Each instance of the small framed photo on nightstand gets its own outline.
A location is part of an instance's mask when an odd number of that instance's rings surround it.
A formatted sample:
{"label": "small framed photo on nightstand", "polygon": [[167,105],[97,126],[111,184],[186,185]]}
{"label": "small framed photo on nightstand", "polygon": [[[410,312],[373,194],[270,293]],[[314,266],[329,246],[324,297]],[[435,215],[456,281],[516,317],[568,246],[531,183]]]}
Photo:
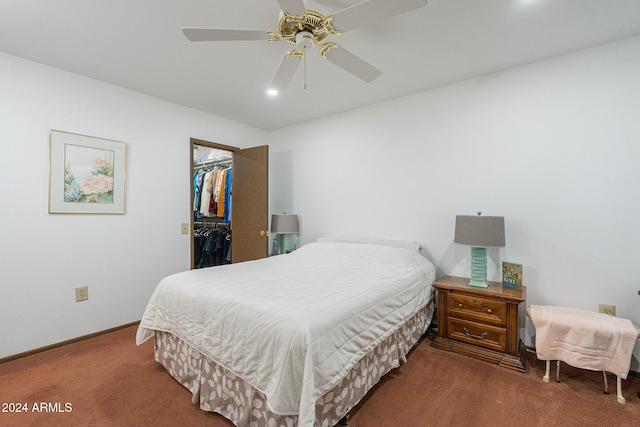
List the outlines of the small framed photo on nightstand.
{"label": "small framed photo on nightstand", "polygon": [[502,262],[502,285],[510,288],[518,290],[522,289],[522,265],[513,263],[506,262]]}

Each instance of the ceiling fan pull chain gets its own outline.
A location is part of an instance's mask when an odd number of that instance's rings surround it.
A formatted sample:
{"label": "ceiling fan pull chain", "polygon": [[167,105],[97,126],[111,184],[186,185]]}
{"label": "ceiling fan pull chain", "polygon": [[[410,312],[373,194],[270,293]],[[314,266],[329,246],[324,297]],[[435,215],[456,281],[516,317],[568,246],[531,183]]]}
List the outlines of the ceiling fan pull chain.
{"label": "ceiling fan pull chain", "polygon": [[304,58],[304,88],[306,91],[307,87],[307,55],[304,55],[303,60]]}

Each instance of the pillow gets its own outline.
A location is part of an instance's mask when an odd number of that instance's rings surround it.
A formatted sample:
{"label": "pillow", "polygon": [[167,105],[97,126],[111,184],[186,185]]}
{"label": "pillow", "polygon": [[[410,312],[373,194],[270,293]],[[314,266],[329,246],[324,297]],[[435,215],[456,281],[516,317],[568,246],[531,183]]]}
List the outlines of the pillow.
{"label": "pillow", "polygon": [[413,241],[396,240],[365,236],[331,236],[329,237],[322,237],[317,240],[319,242],[330,242],[353,243],[374,244],[390,246],[403,248],[418,252],[420,251],[420,243]]}

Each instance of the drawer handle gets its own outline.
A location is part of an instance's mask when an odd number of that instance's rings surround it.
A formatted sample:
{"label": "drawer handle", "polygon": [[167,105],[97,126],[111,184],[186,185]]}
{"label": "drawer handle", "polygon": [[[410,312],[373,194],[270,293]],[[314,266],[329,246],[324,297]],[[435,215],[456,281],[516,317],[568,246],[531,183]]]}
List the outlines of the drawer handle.
{"label": "drawer handle", "polygon": [[[458,307],[461,308],[463,308],[463,304],[462,303],[458,303]],[[492,313],[493,313],[492,309],[487,309],[487,312],[491,314]],[[473,300],[476,302],[478,301]]]}
{"label": "drawer handle", "polygon": [[465,327],[464,326],[463,330],[466,335],[477,339],[484,339],[486,338],[488,334],[487,332],[483,332],[483,334],[481,335],[475,335],[469,332],[467,328]]}

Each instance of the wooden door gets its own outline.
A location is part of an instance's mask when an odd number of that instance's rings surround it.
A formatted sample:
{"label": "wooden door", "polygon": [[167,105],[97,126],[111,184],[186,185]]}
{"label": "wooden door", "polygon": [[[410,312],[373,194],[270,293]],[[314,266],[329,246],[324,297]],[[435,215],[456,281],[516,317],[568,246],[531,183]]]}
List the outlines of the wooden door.
{"label": "wooden door", "polygon": [[[232,246],[231,251],[232,263],[263,258],[268,255],[268,166],[268,147],[266,146],[244,149],[191,138],[191,145],[190,152],[193,152],[194,145],[198,145],[231,152],[233,153],[232,194]],[[190,176],[189,184],[191,193],[190,204],[190,210],[193,211],[193,177]],[[191,268],[194,269],[194,241],[191,237]],[[193,230],[193,213],[191,213],[191,230]]]}
{"label": "wooden door", "polygon": [[268,146],[260,146],[251,148],[234,151],[233,156],[232,210],[231,215],[232,237],[232,263],[265,258],[268,254]]}

